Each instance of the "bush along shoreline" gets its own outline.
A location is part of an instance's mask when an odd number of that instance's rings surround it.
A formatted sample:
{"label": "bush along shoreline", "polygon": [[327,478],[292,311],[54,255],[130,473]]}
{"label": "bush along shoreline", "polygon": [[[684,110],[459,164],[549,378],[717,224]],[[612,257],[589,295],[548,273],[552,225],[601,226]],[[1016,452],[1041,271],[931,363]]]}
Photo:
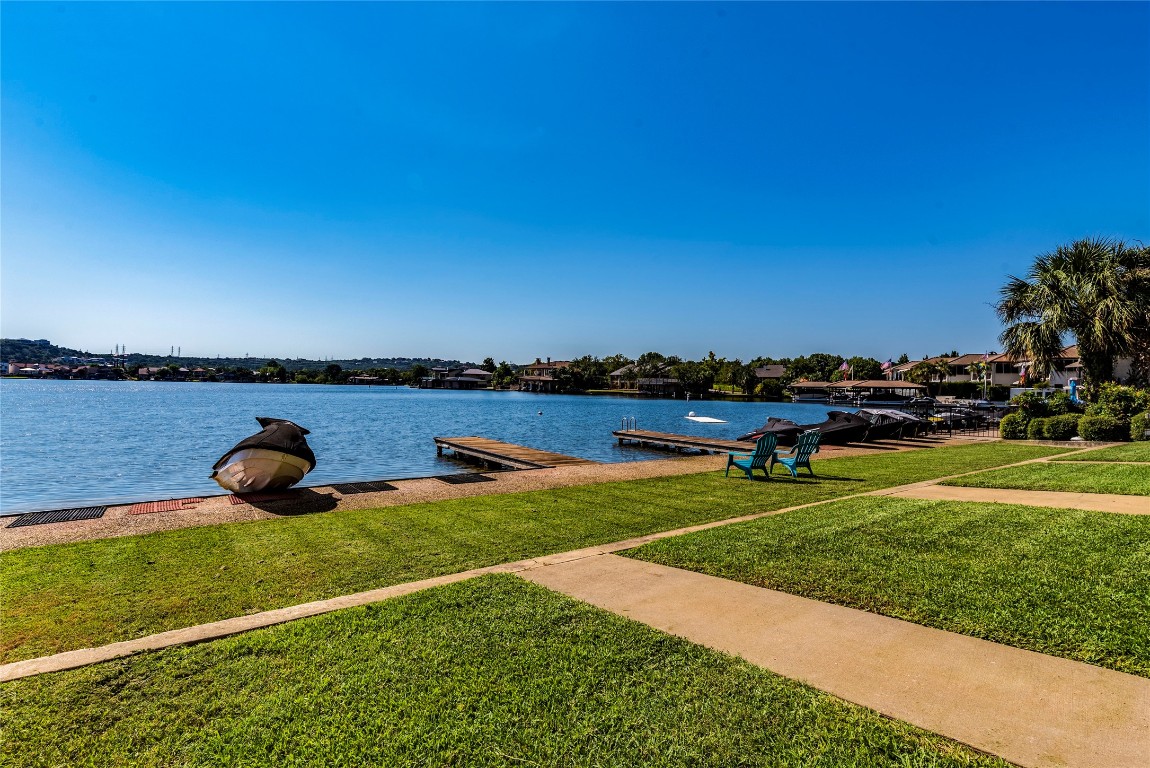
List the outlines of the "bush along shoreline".
{"label": "bush along shoreline", "polygon": [[1000,437],[1009,440],[1044,440],[1065,441],[1078,437],[1084,441],[1099,442],[1150,441],[1150,389],[1106,383],[1099,387],[1096,398],[1084,407],[1074,402],[1064,393],[1056,393],[1045,399],[1038,392],[1023,392],[1011,401],[1018,409],[1004,417],[1000,424]]}

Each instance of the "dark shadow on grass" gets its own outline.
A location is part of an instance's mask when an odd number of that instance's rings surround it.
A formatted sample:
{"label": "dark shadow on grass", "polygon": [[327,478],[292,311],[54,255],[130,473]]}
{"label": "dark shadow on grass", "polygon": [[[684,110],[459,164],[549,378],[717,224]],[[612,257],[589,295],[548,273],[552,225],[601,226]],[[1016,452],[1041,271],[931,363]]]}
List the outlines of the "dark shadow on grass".
{"label": "dark shadow on grass", "polygon": [[[822,474],[813,476],[802,474],[797,479],[801,481],[828,481],[858,483],[863,483],[867,480],[860,478],[856,478],[836,476]],[[780,474],[771,476],[775,479],[787,480],[794,481],[795,479],[788,475]]]}
{"label": "dark shadow on grass", "polygon": [[294,498],[273,501],[249,502],[253,506],[270,514],[278,516],[298,516],[332,511],[337,507],[338,501],[333,494],[321,494],[309,488],[299,489]]}

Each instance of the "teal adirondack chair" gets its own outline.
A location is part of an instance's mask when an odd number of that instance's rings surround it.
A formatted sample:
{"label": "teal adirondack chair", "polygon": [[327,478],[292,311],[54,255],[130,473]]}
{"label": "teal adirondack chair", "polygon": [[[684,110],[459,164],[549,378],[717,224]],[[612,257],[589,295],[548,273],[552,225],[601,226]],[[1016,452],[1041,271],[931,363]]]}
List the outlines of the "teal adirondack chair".
{"label": "teal adirondack chair", "polygon": [[753,479],[752,469],[762,469],[769,480],[770,478],[768,467],[774,456],[777,440],[777,436],[773,433],[766,433],[757,440],[754,451],[750,453],[730,452],[728,453],[725,477],[729,476],[730,467],[734,466],[742,470],[746,475],[748,479]]}
{"label": "teal adirondack chair", "polygon": [[797,478],[797,469],[805,466],[813,477],[814,475],[810,462],[810,456],[817,452],[821,434],[818,430],[808,430],[800,435],[794,447],[784,455],[772,454],[768,474],[773,470],[773,466],[777,463],[782,464],[790,473],[792,477]]}

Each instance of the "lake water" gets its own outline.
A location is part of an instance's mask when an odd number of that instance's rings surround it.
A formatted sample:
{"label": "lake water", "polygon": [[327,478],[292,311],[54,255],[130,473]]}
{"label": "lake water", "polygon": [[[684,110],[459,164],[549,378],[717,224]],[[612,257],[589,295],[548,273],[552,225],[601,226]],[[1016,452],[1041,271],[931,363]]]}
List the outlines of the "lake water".
{"label": "lake water", "polygon": [[[617,444],[611,433],[624,417],[634,416],[640,429],[732,439],[776,416],[804,423],[823,421],[828,408],[822,405],[668,400],[477,391],[465,392],[385,387],[134,382],[47,381],[4,379],[0,381],[0,515],[99,503],[117,503],[223,493],[209,477],[213,463],[239,440],[259,430],[255,416],[287,418],[311,430],[308,439],[319,461],[302,485],[321,485],[348,481],[420,477],[470,471],[465,464],[437,456],[432,437],[477,435],[603,462],[619,462],[665,458],[667,454]],[[702,424],[684,419],[689,410],[730,423]]]}

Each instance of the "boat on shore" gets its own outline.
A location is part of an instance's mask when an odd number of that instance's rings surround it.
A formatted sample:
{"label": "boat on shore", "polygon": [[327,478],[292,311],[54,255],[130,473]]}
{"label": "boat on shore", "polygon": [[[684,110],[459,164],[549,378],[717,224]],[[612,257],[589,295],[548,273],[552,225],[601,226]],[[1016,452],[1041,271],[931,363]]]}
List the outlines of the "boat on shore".
{"label": "boat on shore", "polygon": [[868,420],[871,425],[866,437],[867,441],[910,438],[928,432],[931,426],[929,421],[909,413],[895,409],[867,408],[858,411],[858,415]]}
{"label": "boat on shore", "polygon": [[828,412],[827,418],[824,422],[801,425],[789,420],[772,417],[759,429],[741,436],[738,440],[749,441],[756,440],[764,434],[773,433],[780,445],[793,445],[801,433],[813,429],[821,433],[820,444],[829,445],[843,445],[853,442],[863,442],[866,438],[871,422],[855,413],[833,410]]}
{"label": "boat on shore", "polygon": [[215,463],[211,477],[223,488],[233,493],[249,493],[287,489],[297,483],[316,465],[316,458],[305,437],[310,431],[288,420],[268,417],[256,417],[263,430],[238,443]]}

